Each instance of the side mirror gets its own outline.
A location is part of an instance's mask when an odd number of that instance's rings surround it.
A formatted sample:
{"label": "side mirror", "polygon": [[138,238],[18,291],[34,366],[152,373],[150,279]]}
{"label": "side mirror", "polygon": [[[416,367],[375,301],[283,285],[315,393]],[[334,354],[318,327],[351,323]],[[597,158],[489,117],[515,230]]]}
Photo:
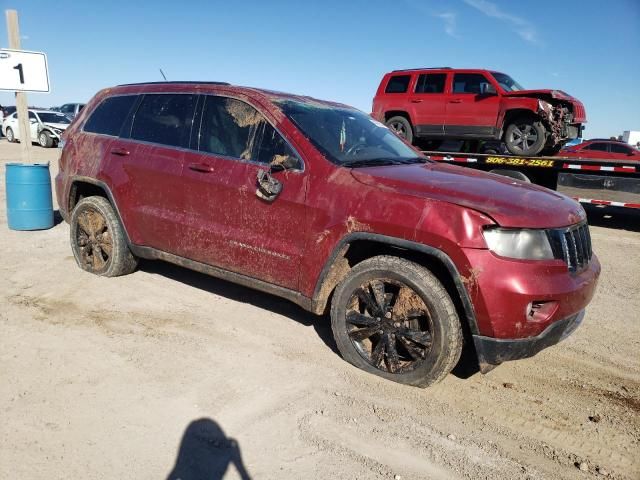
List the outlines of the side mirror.
{"label": "side mirror", "polygon": [[256,196],[268,202],[273,202],[281,192],[283,187],[282,183],[277,179],[272,177],[270,172],[265,170],[259,170],[257,173],[257,185]]}
{"label": "side mirror", "polygon": [[275,155],[270,163],[270,172],[276,172],[288,170],[297,169],[300,167],[299,159],[293,156],[289,155]]}
{"label": "side mirror", "polygon": [[480,84],[480,93],[483,95],[493,95],[497,94],[496,88],[491,84],[487,82],[484,82]]}
{"label": "side mirror", "polygon": [[33,124],[37,123],[37,120],[33,118],[31,118],[30,117],[29,122]]}

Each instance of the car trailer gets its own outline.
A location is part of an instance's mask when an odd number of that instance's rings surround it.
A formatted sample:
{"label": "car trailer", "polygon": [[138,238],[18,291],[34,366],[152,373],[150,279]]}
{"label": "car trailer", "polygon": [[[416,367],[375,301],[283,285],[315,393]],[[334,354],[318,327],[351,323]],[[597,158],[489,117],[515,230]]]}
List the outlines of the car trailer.
{"label": "car trailer", "polygon": [[518,157],[505,155],[424,151],[422,152],[433,161],[450,163],[498,174],[537,184],[558,191],[584,203],[636,209],[640,209],[640,162],[631,160],[568,158],[559,156],[545,157]]}

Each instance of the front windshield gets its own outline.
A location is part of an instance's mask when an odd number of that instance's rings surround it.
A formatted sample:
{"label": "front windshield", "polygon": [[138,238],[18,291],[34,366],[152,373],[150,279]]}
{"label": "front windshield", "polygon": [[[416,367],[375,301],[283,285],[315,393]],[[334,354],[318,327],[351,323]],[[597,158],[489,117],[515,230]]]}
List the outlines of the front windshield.
{"label": "front windshield", "polygon": [[428,160],[407,145],[386,127],[361,111],[346,107],[336,107],[320,103],[285,100],[278,103],[283,112],[326,157],[334,163],[346,166],[360,166],[423,162]]}
{"label": "front windshield", "polygon": [[38,112],[38,116],[39,116],[42,123],[51,123],[66,124],[70,124],[70,120],[62,113],[50,112]]}
{"label": "front windshield", "polygon": [[492,74],[495,79],[506,92],[523,90],[525,89],[508,75],[501,73],[496,72],[492,72]]}

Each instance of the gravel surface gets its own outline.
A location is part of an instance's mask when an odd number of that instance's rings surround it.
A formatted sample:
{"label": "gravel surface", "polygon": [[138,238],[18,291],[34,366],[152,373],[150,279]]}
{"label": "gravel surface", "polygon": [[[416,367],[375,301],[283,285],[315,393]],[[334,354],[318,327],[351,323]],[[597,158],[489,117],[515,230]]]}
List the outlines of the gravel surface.
{"label": "gravel surface", "polygon": [[[462,378],[450,374],[442,383],[425,390],[395,384],[361,372],[340,359],[335,350],[327,318],[314,316],[284,300],[159,262],[146,262],[131,276],[109,279],[90,275],[76,267],[69,245],[69,228],[64,222],[41,232],[15,232],[6,227],[4,169],[0,164],[0,306],[0,479],[207,478],[403,479],[530,479],[640,478],[640,214],[626,214],[614,209],[590,209],[593,243],[603,267],[599,288],[581,327],[568,340],[527,360],[504,364],[488,374]],[[0,140],[0,163],[19,159],[20,147]],[[55,173],[58,150],[34,147],[34,159],[50,162]]]}

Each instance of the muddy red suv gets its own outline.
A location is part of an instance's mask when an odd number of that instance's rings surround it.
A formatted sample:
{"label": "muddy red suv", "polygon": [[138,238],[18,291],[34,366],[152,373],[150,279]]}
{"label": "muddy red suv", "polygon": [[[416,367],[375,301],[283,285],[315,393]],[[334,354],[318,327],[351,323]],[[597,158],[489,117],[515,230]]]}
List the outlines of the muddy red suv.
{"label": "muddy red suv", "polygon": [[420,139],[429,142],[429,148],[436,148],[443,139],[490,140],[502,140],[512,154],[526,156],[557,153],[567,141],[579,137],[586,118],[584,106],[580,101],[559,90],[526,90],[506,74],[487,70],[442,68],[428,69],[418,69],[393,71],[384,75],[373,101],[373,117],[387,125],[410,142]]}
{"label": "muddy red suv", "polygon": [[391,380],[424,387],[443,378],[458,362],[465,339],[484,370],[504,361],[530,356],[567,336],[577,327],[594,292],[600,267],[592,249],[584,211],[578,203],[552,191],[504,177],[431,162],[368,115],[344,105],[275,92],[211,83],[165,83],[117,86],[98,93],[67,130],[56,182],[57,199],[63,216],[70,224],[71,247],[79,267],[99,275],[116,276],[133,272],[139,258],[159,259],[284,297],[319,315],[329,310],[336,343],[344,358],[358,367]]}

